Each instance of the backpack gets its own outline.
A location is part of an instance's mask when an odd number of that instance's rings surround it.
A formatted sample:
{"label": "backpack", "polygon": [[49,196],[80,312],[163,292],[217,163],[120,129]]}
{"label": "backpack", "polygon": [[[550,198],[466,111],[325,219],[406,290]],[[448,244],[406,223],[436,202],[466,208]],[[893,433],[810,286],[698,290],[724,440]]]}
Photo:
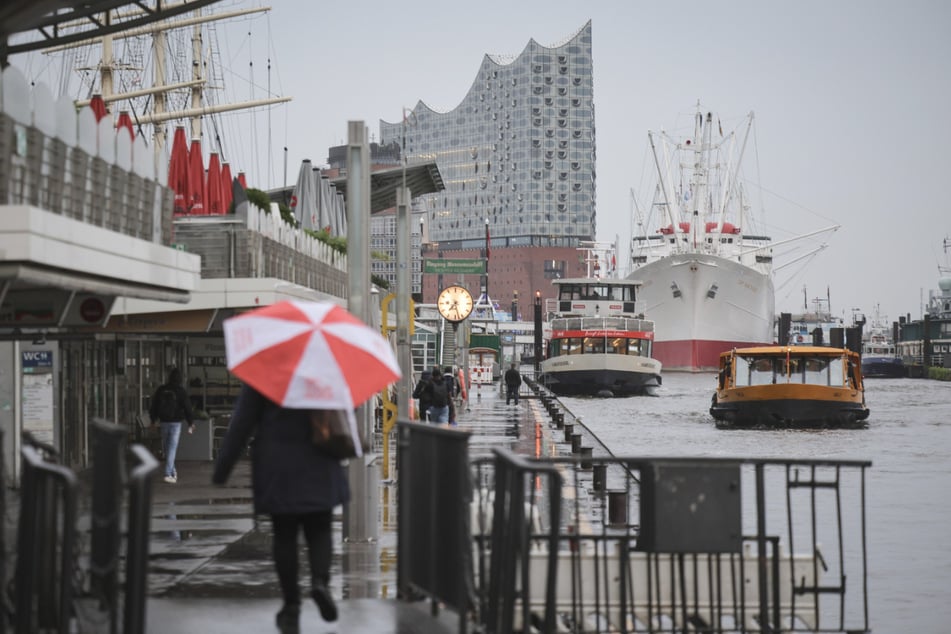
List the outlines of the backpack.
{"label": "backpack", "polygon": [[442,407],[447,405],[449,401],[447,384],[445,380],[438,382],[432,382],[431,405],[437,407]]}
{"label": "backpack", "polygon": [[156,412],[161,422],[173,422],[179,419],[179,406],[178,397],[175,390],[171,387],[166,385],[161,387],[156,394]]}

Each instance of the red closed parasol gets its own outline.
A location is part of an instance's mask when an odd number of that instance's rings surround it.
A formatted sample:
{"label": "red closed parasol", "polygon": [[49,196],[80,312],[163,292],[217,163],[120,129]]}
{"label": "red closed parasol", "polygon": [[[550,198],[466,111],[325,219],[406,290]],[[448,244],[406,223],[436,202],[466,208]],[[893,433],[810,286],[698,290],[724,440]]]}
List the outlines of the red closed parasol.
{"label": "red closed parasol", "polygon": [[121,111],[118,117],[116,124],[117,130],[123,129],[127,129],[130,136],[134,141],[135,134],[132,120],[128,111]]}
{"label": "red closed parasol", "polygon": [[202,152],[199,139],[193,139],[189,151],[188,193],[187,197],[189,209],[188,211],[189,215],[205,215],[207,212],[204,206],[205,196],[205,172],[203,164]]}
{"label": "red closed parasol", "polygon": [[243,189],[247,190],[247,186],[245,174],[243,171],[238,173],[237,178],[238,181]]}
{"label": "red closed parasol", "polygon": [[222,202],[224,213],[227,213],[231,206],[233,198],[232,191],[232,177],[229,163],[225,161],[222,165],[221,181],[222,193]]}
{"label": "red closed parasol", "polygon": [[89,105],[95,115],[97,123],[109,113],[107,107],[101,95],[97,94],[91,98]]}
{"label": "red closed parasol", "polygon": [[223,199],[221,173],[219,158],[217,152],[212,152],[209,161],[209,166],[207,171],[206,194],[206,213],[216,215],[224,214],[227,210],[223,206]]}
{"label": "red closed parasol", "polygon": [[187,140],[184,126],[177,126],[174,133],[170,155],[168,185],[175,193],[174,202],[174,213],[178,215],[187,213],[189,158]]}

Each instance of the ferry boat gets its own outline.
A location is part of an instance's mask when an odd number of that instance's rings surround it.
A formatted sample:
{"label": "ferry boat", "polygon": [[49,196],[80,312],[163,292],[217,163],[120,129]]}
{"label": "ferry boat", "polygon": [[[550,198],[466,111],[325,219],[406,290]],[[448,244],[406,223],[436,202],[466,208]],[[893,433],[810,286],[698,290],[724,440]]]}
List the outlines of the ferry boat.
{"label": "ferry boat", "polygon": [[654,325],[638,308],[636,297],[639,281],[614,278],[598,278],[598,259],[589,257],[589,271],[593,265],[594,274],[587,277],[553,280],[557,290],[556,300],[548,300],[547,355],[540,365],[540,382],[557,395],[609,396],[653,395],[661,384],[661,363],[652,356]]}
{"label": "ferry boat", "polygon": [[737,349],[720,354],[717,388],[713,396],[710,412],[719,427],[814,427],[861,427],[870,414],[865,402],[862,368],[859,354],[846,348],[811,346],[763,346]]}

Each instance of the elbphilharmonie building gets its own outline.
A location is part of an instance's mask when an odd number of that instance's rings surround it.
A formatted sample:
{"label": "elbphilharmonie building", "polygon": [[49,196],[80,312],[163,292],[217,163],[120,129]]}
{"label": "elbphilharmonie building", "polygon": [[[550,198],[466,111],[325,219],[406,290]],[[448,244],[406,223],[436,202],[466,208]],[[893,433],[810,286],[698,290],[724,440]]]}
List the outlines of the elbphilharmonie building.
{"label": "elbphilharmonie building", "polygon": [[[414,211],[423,215],[424,257],[481,258],[489,235],[489,295],[507,308],[509,300],[519,295],[527,300],[539,289],[544,297],[551,294],[551,279],[584,275],[576,250],[580,242],[594,239],[596,227],[595,198],[595,117],[593,97],[592,31],[590,21],[564,41],[546,47],[533,40],[516,56],[486,55],[468,93],[452,111],[437,112],[421,101],[397,123],[380,121],[380,139],[383,144],[396,142],[404,147],[407,160],[436,160],[446,189],[415,200]],[[423,279],[424,301],[433,301],[438,281]],[[468,287],[477,292],[479,279],[474,275]]]}

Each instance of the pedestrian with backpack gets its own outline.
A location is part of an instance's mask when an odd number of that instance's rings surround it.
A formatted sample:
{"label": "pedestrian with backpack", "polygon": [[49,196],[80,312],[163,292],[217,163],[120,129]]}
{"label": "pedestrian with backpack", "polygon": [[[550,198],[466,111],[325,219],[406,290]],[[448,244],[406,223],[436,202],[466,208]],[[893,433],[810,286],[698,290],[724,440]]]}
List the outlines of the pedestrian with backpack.
{"label": "pedestrian with backpack", "polygon": [[428,387],[431,382],[431,378],[432,374],[430,370],[424,370],[412,393],[412,397],[418,400],[418,406],[419,420],[426,422],[429,420],[428,415],[430,404],[429,400]]}
{"label": "pedestrian with backpack", "polygon": [[172,484],[177,483],[177,471],[175,467],[175,460],[179,443],[183,421],[188,423],[188,434],[194,433],[194,422],[191,404],[184,387],[181,371],[176,368],[172,368],[165,383],[158,387],[151,399],[149,411],[150,419],[152,424],[160,423],[161,429],[162,448],[165,456],[165,482]]}
{"label": "pedestrian with backpack", "polygon": [[432,368],[432,376],[429,385],[425,389],[428,396],[430,405],[429,412],[431,422],[438,423],[448,423],[450,419],[450,390],[448,382],[437,365]]}

